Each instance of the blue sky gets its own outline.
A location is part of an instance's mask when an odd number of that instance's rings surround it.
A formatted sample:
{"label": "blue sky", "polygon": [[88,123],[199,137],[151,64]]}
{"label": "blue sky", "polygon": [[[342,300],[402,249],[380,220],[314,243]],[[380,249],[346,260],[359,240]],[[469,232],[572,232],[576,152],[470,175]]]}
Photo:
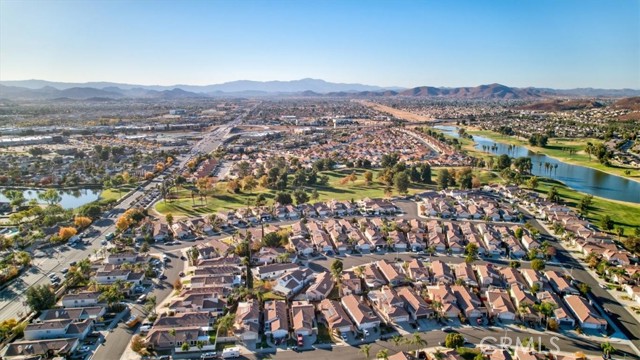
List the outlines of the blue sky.
{"label": "blue sky", "polygon": [[144,84],[209,84],[237,80],[290,80],[311,77],[337,82],[352,82],[388,86],[472,86],[497,82],[507,85],[563,88],[584,87],[620,88],[640,88],[640,0],[593,1],[587,0],[423,1],[411,0],[381,1],[329,0],[307,1],[124,1],[110,0],[78,1],[24,1],[0,0],[0,80],[40,79],[71,82],[108,81]]}

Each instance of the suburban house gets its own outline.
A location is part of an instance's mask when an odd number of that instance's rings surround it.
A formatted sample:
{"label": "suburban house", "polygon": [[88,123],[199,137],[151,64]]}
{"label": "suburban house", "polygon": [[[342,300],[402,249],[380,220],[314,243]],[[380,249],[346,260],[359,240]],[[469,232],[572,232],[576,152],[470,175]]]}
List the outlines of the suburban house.
{"label": "suburban house", "polygon": [[[119,265],[125,263],[134,263],[138,262],[138,254],[134,252],[128,251],[129,252],[113,253],[109,253],[104,260],[104,264],[112,264]],[[141,258],[140,260],[142,261],[145,259]]]}
{"label": "suburban house", "polygon": [[504,290],[498,289],[488,290],[485,292],[487,308],[491,316],[499,319],[505,321],[511,321],[515,320],[516,314],[516,309],[511,300],[508,293]]}
{"label": "suburban house", "polygon": [[428,286],[427,289],[428,294],[431,304],[435,311],[439,312],[440,315],[447,318],[457,318],[460,314],[460,310],[457,305],[457,298],[448,285],[439,284],[435,286]]}
{"label": "suburban house", "polygon": [[430,273],[428,268],[424,266],[423,262],[418,259],[414,259],[408,263],[407,268],[407,274],[412,280],[425,283],[430,281],[431,277]]}
{"label": "suburban house", "polygon": [[490,264],[481,264],[475,265],[475,269],[478,275],[479,285],[483,288],[501,286],[501,277],[498,271]]}
{"label": "suburban house", "polygon": [[533,288],[535,284],[539,289],[543,289],[545,284],[546,280],[538,271],[531,269],[521,269],[521,272],[523,277],[527,283],[529,287]]}
{"label": "suburban house", "polygon": [[555,309],[553,314],[551,318],[555,319],[561,327],[575,328],[575,321],[569,310],[566,307],[564,303],[555,293],[547,291],[543,291],[536,294],[536,297],[540,303],[547,302],[553,305]]}
{"label": "suburban house", "polygon": [[387,281],[378,268],[374,263],[369,263],[371,264],[364,265],[363,277],[366,285],[370,288],[376,288],[381,286],[387,284]]}
{"label": "suburban house", "polygon": [[103,316],[106,312],[106,307],[102,306],[94,306],[92,307],[62,308],[58,308],[43,310],[37,320],[41,322],[53,320],[71,320],[76,321],[88,319],[96,320]]}
{"label": "suburban house", "polygon": [[284,274],[276,280],[276,284],[273,288],[273,292],[281,294],[288,298],[297,294],[308,284],[312,281],[315,275],[313,271],[308,268],[301,268]]}
{"label": "suburban house", "polygon": [[524,289],[529,287],[526,281],[522,275],[515,269],[511,267],[502,267],[499,271],[504,281],[507,285],[508,288],[514,285]]}
{"label": "suburban house", "polygon": [[356,325],[359,330],[362,330],[380,327],[380,320],[373,310],[364,304],[361,298],[352,294],[346,296],[341,299],[342,304],[344,308]]}
{"label": "suburban house", "polygon": [[545,271],[545,276],[549,282],[549,283],[554,291],[561,295],[573,294],[576,295],[580,292],[570,285],[568,280],[563,277],[559,272],[551,270]]}
{"label": "suburban house", "polygon": [[462,262],[464,263],[457,264],[454,269],[455,275],[457,280],[461,280],[465,285],[474,287],[478,286],[478,282],[470,263]]}
{"label": "suburban house", "polygon": [[607,330],[607,322],[586,300],[579,296],[575,295],[568,295],[564,297],[565,302],[570,310],[578,321],[580,326],[584,330],[595,330],[603,332]]}
{"label": "suburban house", "polygon": [[390,285],[396,286],[406,281],[404,275],[400,274],[398,270],[395,266],[384,259],[377,261],[377,265],[380,270]]}
{"label": "suburban house", "polygon": [[433,277],[434,282],[444,284],[450,284],[454,282],[454,277],[449,265],[439,260],[436,260],[431,263],[431,270]]}
{"label": "suburban house", "polygon": [[328,328],[335,332],[345,334],[353,331],[354,327],[353,323],[344,310],[340,303],[334,300],[324,299],[318,304],[318,309],[322,314],[322,318]]}
{"label": "suburban house", "polygon": [[306,291],[305,296],[308,301],[319,301],[327,298],[333,289],[335,284],[335,282],[332,276],[329,272],[325,271],[320,273],[316,276],[314,281]]}
{"label": "suburban house", "polygon": [[47,340],[25,341],[24,340],[16,341],[7,345],[3,355],[3,359],[35,359],[46,358],[52,356],[64,357],[73,353],[78,347],[80,341],[76,338],[67,338],[65,339],[53,339]]}
{"label": "suburban house", "polygon": [[269,279],[273,279],[281,276],[286,273],[299,269],[299,265],[290,263],[278,263],[276,264],[272,264],[260,266],[253,270],[255,276],[262,280]]}
{"label": "suburban house", "polygon": [[258,302],[252,299],[247,301],[238,303],[234,325],[234,332],[238,338],[239,338],[243,341],[252,340],[257,340],[259,332],[260,315],[260,311]]}
{"label": "suburban house", "polygon": [[352,294],[358,295],[362,294],[363,289],[362,288],[362,279],[356,275],[353,271],[343,271],[341,278],[341,285],[340,289],[341,293],[340,296],[344,296]]}
{"label": "suburban house", "polygon": [[286,302],[281,300],[271,300],[264,303],[265,323],[265,329],[264,331],[266,335],[272,335],[275,340],[283,339],[289,334],[289,323],[288,308]]}
{"label": "suburban house", "polygon": [[369,292],[368,297],[373,305],[377,313],[389,323],[409,322],[409,314],[404,308],[404,302],[397,294],[394,289],[387,285],[378,290],[373,290]]}
{"label": "suburban house", "polygon": [[454,294],[456,298],[456,303],[460,309],[468,319],[474,319],[481,318],[485,313],[481,310],[482,304],[481,300],[473,293],[469,291],[466,287],[458,285],[454,285],[456,286],[451,286],[451,290]]}
{"label": "suburban house", "polygon": [[67,308],[78,307],[88,307],[97,305],[99,302],[100,292],[84,292],[73,294],[67,294],[62,297],[62,303],[63,307]]}
{"label": "suburban house", "polygon": [[405,309],[409,314],[412,320],[424,319],[432,317],[434,315],[434,311],[420,295],[416,293],[414,289],[410,287],[400,287],[396,288],[397,294],[405,303]]}
{"label": "suburban house", "polygon": [[36,340],[62,338],[77,338],[81,340],[85,338],[88,333],[92,331],[94,320],[88,319],[77,321],[66,319],[60,319],[58,320],[52,320],[41,322],[34,322],[27,325],[24,330],[24,338],[27,340]]}
{"label": "suburban house", "polygon": [[293,330],[296,335],[300,335],[307,336],[312,335],[315,327],[314,325],[315,319],[315,309],[313,305],[306,301],[294,301],[291,306],[291,312],[292,326]]}

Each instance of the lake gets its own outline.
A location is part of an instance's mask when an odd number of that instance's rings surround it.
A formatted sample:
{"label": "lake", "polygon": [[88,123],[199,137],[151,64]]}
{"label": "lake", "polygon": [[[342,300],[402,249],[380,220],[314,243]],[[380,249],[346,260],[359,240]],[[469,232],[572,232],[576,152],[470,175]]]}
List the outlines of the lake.
{"label": "lake", "polygon": [[[94,201],[98,200],[101,193],[101,189],[68,189],[66,190],[58,190],[58,192],[62,198],[60,204],[64,209],[73,209]],[[35,199],[39,202],[43,202],[38,199],[38,193],[45,191],[45,189],[33,189],[29,190],[25,190],[23,193],[28,202],[31,199]],[[5,189],[0,189],[0,202],[8,202],[7,198],[1,193]]]}
{"label": "lake", "polygon": [[[530,157],[532,162],[532,173],[537,176],[555,179],[562,182],[569,187],[581,192],[605,198],[629,202],[640,203],[640,183],[635,181],[583,166],[565,163],[550,157],[530,151],[526,147],[504,144],[482,136],[474,135],[475,149],[497,155],[507,154],[511,157]],[[459,137],[457,126],[433,126],[437,129],[450,136]],[[545,167],[545,162],[551,165]]]}

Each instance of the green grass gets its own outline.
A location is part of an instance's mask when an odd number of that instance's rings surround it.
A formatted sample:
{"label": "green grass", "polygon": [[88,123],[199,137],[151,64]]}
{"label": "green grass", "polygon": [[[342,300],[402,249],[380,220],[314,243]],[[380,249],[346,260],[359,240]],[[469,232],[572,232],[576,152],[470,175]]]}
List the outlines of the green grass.
{"label": "green grass", "polygon": [[461,357],[466,360],[472,360],[481,352],[478,350],[464,347],[460,347],[456,349],[456,350]]}
{"label": "green grass", "polygon": [[286,299],[282,296],[276,294],[271,291],[270,291],[263,293],[263,299],[264,301],[271,300],[284,300]]}
{"label": "green grass", "polygon": [[[523,139],[512,136],[503,135],[496,132],[485,130],[466,130],[470,135],[477,135],[489,138],[497,142],[522,146],[527,148],[535,152],[543,154],[567,163],[579,165],[599,170],[608,173],[634,180],[640,181],[640,170],[615,166],[606,166],[602,164],[595,157],[587,155],[585,151],[587,142],[597,143],[602,141],[597,139],[587,138],[572,139],[562,138],[550,138],[547,147],[537,147],[529,145],[528,141]],[[625,170],[632,170],[630,175],[625,174]],[[576,150],[572,155],[566,149]],[[476,155],[479,152],[475,150]]]}
{"label": "green grass", "polygon": [[[192,201],[190,190],[182,189],[177,192],[177,199],[158,202],[155,207],[156,211],[163,214],[171,213],[175,215],[195,216],[214,213],[224,209],[236,209],[252,205],[255,198],[258,194],[264,194],[267,199],[267,203],[271,204],[277,191],[266,189],[258,189],[248,193],[232,194],[225,189],[226,183],[218,183],[213,197],[208,197],[206,204],[197,197]],[[365,185],[363,173],[367,170],[359,169],[346,169],[342,170],[328,171],[321,173],[329,177],[329,184],[325,186],[308,186],[304,188],[310,193],[314,188],[318,191],[319,199],[310,201],[349,200],[358,200],[366,197],[373,198],[385,198],[385,186],[377,181],[377,170],[371,170],[374,176],[371,184]],[[432,185],[412,184],[409,189],[409,194],[413,194],[436,188]],[[358,179],[352,183],[340,184],[341,179],[354,171],[358,174]],[[435,179],[435,171],[432,178]]]}
{"label": "green grass", "polygon": [[[626,235],[632,234],[634,229],[640,226],[640,205],[636,204],[610,200],[598,197],[594,197],[587,218],[597,226],[601,218],[605,215],[609,215],[613,220],[616,227],[623,227]],[[552,186],[557,186],[559,194],[566,205],[575,208],[582,198],[587,195],[569,188],[559,182],[549,179],[540,178],[539,186],[536,191],[546,194]]]}
{"label": "green grass", "polygon": [[120,191],[119,192],[117,188],[110,188],[102,190],[99,201],[102,201],[117,200],[121,197],[125,195],[135,187],[130,185],[125,185],[120,187]]}

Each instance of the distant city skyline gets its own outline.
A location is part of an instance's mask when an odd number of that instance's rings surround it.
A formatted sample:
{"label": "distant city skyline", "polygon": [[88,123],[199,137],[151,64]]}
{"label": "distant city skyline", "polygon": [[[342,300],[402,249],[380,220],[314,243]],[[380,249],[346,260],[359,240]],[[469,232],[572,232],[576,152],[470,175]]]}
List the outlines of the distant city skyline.
{"label": "distant city skyline", "polygon": [[65,82],[86,82],[101,81],[148,85],[208,85],[240,80],[268,81],[313,78],[340,83],[360,83],[365,85],[412,87],[426,85],[444,87],[467,86],[496,83],[517,87],[546,87],[562,89],[583,87],[640,89],[640,0],[604,1],[587,0],[495,1],[201,1],[18,1],[0,0],[0,81],[36,79]]}

